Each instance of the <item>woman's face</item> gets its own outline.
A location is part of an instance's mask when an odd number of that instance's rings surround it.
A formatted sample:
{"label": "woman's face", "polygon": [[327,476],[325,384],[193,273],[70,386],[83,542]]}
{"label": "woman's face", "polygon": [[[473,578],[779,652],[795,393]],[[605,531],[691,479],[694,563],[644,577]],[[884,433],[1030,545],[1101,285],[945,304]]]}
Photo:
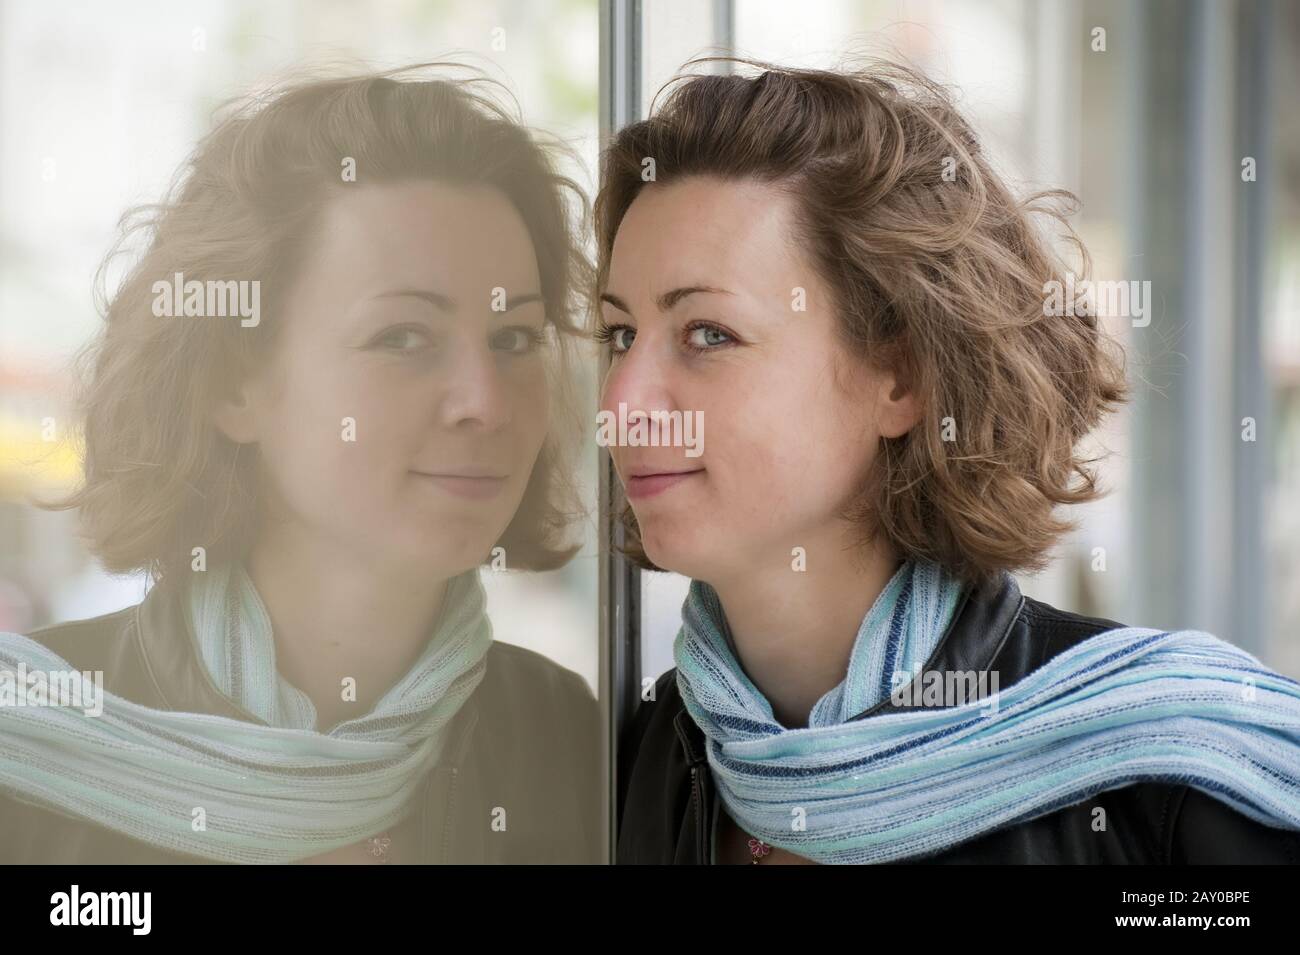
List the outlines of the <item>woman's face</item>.
{"label": "woman's face", "polygon": [[[659,566],[708,582],[744,573],[758,566],[789,567],[796,546],[804,548],[810,562],[833,548],[831,559],[840,559],[849,527],[838,515],[858,495],[882,434],[899,435],[913,424],[911,400],[895,393],[893,376],[874,373],[841,351],[828,290],[790,240],[793,200],[766,184],[692,177],[667,185],[645,186],[622,221],[613,247],[601,318],[612,330],[612,363],[603,387],[601,410],[617,416],[621,402],[629,419],[638,411],[699,412],[703,422],[702,455],[688,456],[684,447],[610,447],[635,514],[646,554]],[[691,471],[676,480],[636,478],[642,473]]]}
{"label": "woman's face", "polygon": [[330,202],[278,318],[284,323],[272,362],[245,389],[246,402],[224,407],[217,420],[234,440],[259,444],[265,504],[311,542],[343,545],[378,562],[455,573],[483,562],[519,507],[548,426],[548,391],[541,343],[544,315],[536,258],[526,227],[509,201],[498,191],[425,182],[352,186]]}

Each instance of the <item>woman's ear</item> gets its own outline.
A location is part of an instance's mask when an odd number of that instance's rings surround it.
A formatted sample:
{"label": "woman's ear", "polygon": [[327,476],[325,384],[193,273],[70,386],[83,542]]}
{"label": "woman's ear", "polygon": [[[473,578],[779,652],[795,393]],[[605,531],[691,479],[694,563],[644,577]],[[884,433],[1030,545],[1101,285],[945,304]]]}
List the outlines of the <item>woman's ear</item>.
{"label": "woman's ear", "polygon": [[881,436],[888,438],[896,438],[909,432],[920,421],[921,409],[921,402],[908,381],[900,377],[893,371],[881,372],[877,408],[877,423]]}
{"label": "woman's ear", "polygon": [[241,385],[234,393],[220,399],[211,412],[211,418],[216,427],[228,438],[236,444],[254,443],[260,437],[257,426],[258,418],[249,386]]}

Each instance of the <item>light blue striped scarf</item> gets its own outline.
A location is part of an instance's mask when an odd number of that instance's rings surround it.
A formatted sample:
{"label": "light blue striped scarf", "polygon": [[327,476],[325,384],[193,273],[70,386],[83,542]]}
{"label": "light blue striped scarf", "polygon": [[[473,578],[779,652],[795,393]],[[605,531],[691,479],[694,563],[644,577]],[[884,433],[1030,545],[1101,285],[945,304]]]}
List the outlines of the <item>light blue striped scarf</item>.
{"label": "light blue striped scarf", "polygon": [[1087,638],[990,698],[946,706],[881,710],[857,719],[890,693],[895,672],[910,672],[937,647],[955,612],[962,585],[936,565],[921,561],[902,564],[862,622],[845,681],[824,695],[812,709],[807,728],[784,728],[737,661],[717,592],[699,580],[691,583],[674,649],[678,686],[687,709],[706,737],[707,756],[724,806],[741,827],[766,842],[821,863],[876,863],[932,854],[986,833],[1044,815],[1100,792],[1147,780],[1193,785],[1263,825],[1300,830],[1300,683],[1270,670],[1246,652],[1205,632],[1120,628]]}
{"label": "light blue striped scarf", "polygon": [[[102,825],[160,848],[218,862],[255,863],[298,861],[358,841],[397,824],[405,815],[422,776],[440,759],[447,725],[483,678],[492,634],[478,568],[449,580],[438,620],[419,660],[366,714],[320,733],[312,700],[277,673],[270,616],[246,572],[237,562],[195,573],[186,594],[190,629],[217,689],[261,722],[242,721],[214,715],[153,710],[104,691],[99,717],[72,706],[0,706],[0,791]],[[17,634],[0,633],[0,670],[68,674],[72,666],[37,641]]]}

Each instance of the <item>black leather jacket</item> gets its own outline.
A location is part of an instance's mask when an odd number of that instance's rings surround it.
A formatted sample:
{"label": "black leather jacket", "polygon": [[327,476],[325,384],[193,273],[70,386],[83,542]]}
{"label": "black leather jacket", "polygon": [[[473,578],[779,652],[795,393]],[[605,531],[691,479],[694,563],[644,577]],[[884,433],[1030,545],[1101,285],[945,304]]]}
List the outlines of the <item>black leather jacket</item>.
{"label": "black leather jacket", "polygon": [[[1198,789],[1182,785],[1146,782],[1108,791],[1039,818],[988,833],[938,853],[899,861],[911,863],[1096,863],[1177,864],[1200,863],[1300,863],[1300,833],[1261,825]],[[643,702],[620,740],[618,864],[710,864],[720,804],[706,756],[705,737],[685,708],[676,686],[676,669],[658,679],[653,702]],[[998,672],[999,686],[1007,687],[1080,640],[1122,624],[1069,613],[1022,595],[1011,577],[967,591],[950,627],[924,669],[928,671]],[[888,697],[861,717],[866,718],[893,705]],[[1097,818],[1105,818],[1105,830],[1093,829]]]}
{"label": "black leather jacket", "polygon": [[[596,701],[581,676],[526,648],[494,641],[489,650],[485,677],[449,725],[450,736],[441,762],[422,781],[418,797],[420,861],[428,863],[604,863],[601,835],[600,718]],[[28,634],[80,670],[103,670],[105,690],[155,709],[215,714],[261,723],[216,689],[204,666],[176,589],[164,580],[151,589],[141,604],[104,616],[46,627]],[[117,832],[38,805],[19,795],[0,792],[0,863],[72,864],[201,863],[204,859],[165,851]],[[502,817],[497,808],[505,809],[505,830],[492,824]]]}

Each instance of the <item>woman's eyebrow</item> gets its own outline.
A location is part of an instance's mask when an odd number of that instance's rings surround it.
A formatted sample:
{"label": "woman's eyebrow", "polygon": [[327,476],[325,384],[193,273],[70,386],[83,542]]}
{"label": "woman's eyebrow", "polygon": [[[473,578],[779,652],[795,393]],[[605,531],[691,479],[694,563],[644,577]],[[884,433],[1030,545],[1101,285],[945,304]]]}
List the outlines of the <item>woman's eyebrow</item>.
{"label": "woman's eyebrow", "polygon": [[[692,294],[703,293],[733,295],[732,291],[708,286],[688,286],[670,290],[658,296],[656,303],[660,311],[664,312],[672,310],[682,299]],[[623,300],[616,295],[607,292],[602,294],[599,299],[630,315],[631,311]]]}
{"label": "woman's eyebrow", "polygon": [[[375,294],[372,298],[379,299],[399,297],[413,297],[428,302],[441,311],[454,314],[458,307],[457,300],[442,293],[430,290],[402,288]],[[507,312],[515,308],[534,301],[543,301],[543,296],[539,293],[529,293],[525,294],[505,296],[506,306],[503,311]]]}

